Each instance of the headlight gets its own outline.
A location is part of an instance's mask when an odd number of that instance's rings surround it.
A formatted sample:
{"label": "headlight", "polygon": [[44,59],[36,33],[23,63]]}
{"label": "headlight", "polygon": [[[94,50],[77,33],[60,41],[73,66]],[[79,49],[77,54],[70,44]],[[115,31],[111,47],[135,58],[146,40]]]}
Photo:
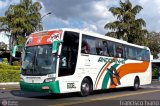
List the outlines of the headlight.
{"label": "headlight", "polygon": [[48,78],[43,81],[45,82],[51,82],[55,80],[55,78]]}

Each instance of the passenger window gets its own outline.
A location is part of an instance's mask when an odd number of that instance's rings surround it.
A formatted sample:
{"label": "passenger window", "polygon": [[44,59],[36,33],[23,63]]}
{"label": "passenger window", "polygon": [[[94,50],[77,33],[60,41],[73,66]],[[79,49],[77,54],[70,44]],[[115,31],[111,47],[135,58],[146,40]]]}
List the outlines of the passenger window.
{"label": "passenger window", "polygon": [[89,45],[88,45],[87,41],[83,40],[82,43],[82,45],[81,52],[84,53],[88,54],[90,51]]}
{"label": "passenger window", "polygon": [[115,44],[116,53],[116,57],[121,58],[123,58],[123,45],[121,44],[117,44],[119,43]]}
{"label": "passenger window", "polygon": [[105,56],[109,56],[109,51],[107,41],[102,41],[102,47],[103,55]]}
{"label": "passenger window", "polygon": [[135,48],[130,46],[126,46],[125,49],[126,54],[126,58],[130,59],[134,59],[132,60],[136,59],[136,49]]}
{"label": "passenger window", "polygon": [[142,61],[142,59],[143,51],[141,49],[137,48],[136,51],[136,56],[137,54],[136,59]]}
{"label": "passenger window", "polygon": [[115,46],[114,42],[108,41],[107,40],[108,48],[108,52],[110,57],[114,57],[115,55],[115,54],[114,50]]}
{"label": "passenger window", "polygon": [[103,40],[99,39],[94,40],[96,41],[96,51],[97,55],[103,55],[102,46],[102,41]]}
{"label": "passenger window", "polygon": [[90,36],[86,35],[83,34],[82,36],[82,40],[81,53],[92,54],[97,54],[96,51],[96,45],[95,38]]}
{"label": "passenger window", "polygon": [[150,58],[149,51],[144,49],[143,52],[144,52],[143,55],[143,60],[146,61],[150,61]]}

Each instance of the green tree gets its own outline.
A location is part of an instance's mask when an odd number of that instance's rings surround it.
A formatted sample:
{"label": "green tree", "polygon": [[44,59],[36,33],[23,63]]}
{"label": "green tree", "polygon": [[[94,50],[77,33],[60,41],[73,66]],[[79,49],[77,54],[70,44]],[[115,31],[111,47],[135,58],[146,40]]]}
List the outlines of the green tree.
{"label": "green tree", "polygon": [[140,6],[139,5],[133,6],[129,0],[127,0],[124,2],[123,2],[120,0],[120,7],[112,7],[108,10],[118,19],[116,21],[112,22],[106,24],[105,27],[107,29],[113,30],[113,32],[108,32],[106,35],[118,38],[118,39],[122,39],[126,40],[131,43],[142,44],[143,42],[142,43],[145,34],[146,34],[149,32],[145,29],[143,29],[141,28],[146,26],[146,25],[145,21],[142,18],[136,19],[136,16],[143,8]]}
{"label": "green tree", "polygon": [[160,33],[152,32],[150,32],[150,34],[149,32],[145,38],[145,40],[144,45],[149,47],[151,51],[151,53],[155,59],[158,58],[158,54],[160,53]]}
{"label": "green tree", "polygon": [[16,5],[10,5],[8,9],[5,13],[5,15],[4,17],[0,17],[0,22],[3,24],[1,25],[6,27],[0,28],[11,33],[12,44],[14,43],[19,44],[19,41],[21,41],[21,40],[17,40],[22,37],[25,39],[25,35],[28,35],[33,32],[37,30],[42,30],[41,17],[41,16],[40,12],[39,12],[42,7],[40,3],[38,2],[34,2],[33,4],[32,0],[20,0],[20,3]]}

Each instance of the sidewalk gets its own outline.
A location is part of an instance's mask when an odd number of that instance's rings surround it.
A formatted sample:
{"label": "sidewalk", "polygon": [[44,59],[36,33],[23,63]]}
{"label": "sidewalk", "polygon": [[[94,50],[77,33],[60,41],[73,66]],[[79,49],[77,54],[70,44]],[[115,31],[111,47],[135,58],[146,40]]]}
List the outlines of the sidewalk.
{"label": "sidewalk", "polygon": [[6,83],[0,83],[0,90],[8,90],[13,89],[11,90],[15,89],[19,89],[19,82],[8,82]]}

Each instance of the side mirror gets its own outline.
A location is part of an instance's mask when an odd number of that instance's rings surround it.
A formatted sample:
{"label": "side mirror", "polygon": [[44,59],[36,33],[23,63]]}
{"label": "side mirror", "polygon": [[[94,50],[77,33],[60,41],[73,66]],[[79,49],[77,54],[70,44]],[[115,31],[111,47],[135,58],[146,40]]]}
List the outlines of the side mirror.
{"label": "side mirror", "polygon": [[13,47],[12,52],[12,56],[15,57],[16,55],[17,49],[18,47],[22,47],[24,45],[17,45]]}
{"label": "side mirror", "polygon": [[62,40],[57,40],[59,41],[54,41],[52,44],[52,53],[57,53],[59,44],[63,42]]}

